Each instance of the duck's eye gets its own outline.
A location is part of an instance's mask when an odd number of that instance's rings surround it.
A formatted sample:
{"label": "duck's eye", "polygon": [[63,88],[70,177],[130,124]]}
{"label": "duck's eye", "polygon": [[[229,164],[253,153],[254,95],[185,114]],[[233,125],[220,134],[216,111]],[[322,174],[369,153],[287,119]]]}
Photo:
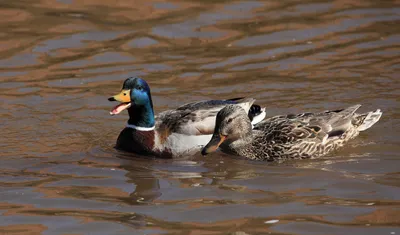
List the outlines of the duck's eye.
{"label": "duck's eye", "polygon": [[125,96],[128,94],[124,93],[122,94]]}
{"label": "duck's eye", "polygon": [[140,91],[144,90],[143,89],[143,87],[139,86],[137,89]]}
{"label": "duck's eye", "polygon": [[231,118],[230,117],[227,121],[227,123],[231,123],[233,119]]}

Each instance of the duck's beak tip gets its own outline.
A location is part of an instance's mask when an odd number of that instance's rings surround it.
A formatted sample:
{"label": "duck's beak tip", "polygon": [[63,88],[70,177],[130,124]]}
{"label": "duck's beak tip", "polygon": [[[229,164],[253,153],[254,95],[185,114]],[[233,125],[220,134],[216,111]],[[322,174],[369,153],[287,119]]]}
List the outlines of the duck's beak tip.
{"label": "duck's beak tip", "polygon": [[218,148],[226,138],[227,137],[220,134],[214,134],[209,143],[202,149],[201,154],[204,156],[208,154],[217,150]]}

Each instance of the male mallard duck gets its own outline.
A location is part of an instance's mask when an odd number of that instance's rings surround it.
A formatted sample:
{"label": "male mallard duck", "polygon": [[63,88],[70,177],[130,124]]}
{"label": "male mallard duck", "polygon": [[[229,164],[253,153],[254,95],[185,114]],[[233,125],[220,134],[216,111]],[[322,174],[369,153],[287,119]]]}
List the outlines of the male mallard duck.
{"label": "male mallard duck", "polygon": [[209,143],[203,148],[202,153],[204,155],[216,150],[219,146],[222,151],[236,154],[251,159],[272,161],[282,159],[298,159],[318,157],[325,155],[342,146],[349,140],[355,138],[360,132],[369,128],[377,122],[381,118],[382,113],[379,109],[374,112],[359,114],[354,112],[362,105],[355,105],[342,110],[327,111],[319,113],[305,113],[294,115],[278,116],[269,118],[255,125],[253,130],[245,111],[240,106],[234,105],[228,105],[217,114],[215,129],[213,136]]}
{"label": "male mallard duck", "polygon": [[149,86],[144,79],[136,78],[129,78],[124,81],[121,93],[109,98],[109,101],[118,101],[122,103],[118,105],[109,113],[112,115],[118,114],[127,108],[129,115],[129,119],[127,125],[122,131],[119,136],[116,144],[116,148],[126,151],[146,155],[150,155],[167,158],[179,155],[194,153],[201,150],[204,145],[208,143],[212,136],[214,129],[216,116],[219,110],[229,104],[239,104],[248,114],[247,118],[251,119],[253,124],[261,121],[265,116],[265,109],[261,109],[259,105],[253,105],[255,99],[249,98],[246,99],[240,98],[225,100],[213,100],[196,102],[183,105],[174,110],[167,110],[154,117],[153,105]]}

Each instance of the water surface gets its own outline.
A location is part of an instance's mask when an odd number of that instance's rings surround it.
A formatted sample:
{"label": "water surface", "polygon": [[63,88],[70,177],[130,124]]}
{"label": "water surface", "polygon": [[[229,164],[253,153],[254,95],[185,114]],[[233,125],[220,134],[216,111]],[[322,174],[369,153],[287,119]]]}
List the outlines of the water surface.
{"label": "water surface", "polygon": [[[0,1],[0,114],[1,118],[0,157],[0,234],[188,234],[192,235],[227,234],[243,235],[248,234],[400,234],[400,123],[399,118],[400,90],[400,4],[396,1],[182,1],[95,1],[91,0],[27,1]],[[380,109],[384,112],[380,122],[342,149],[322,159],[271,164],[249,161],[219,153],[203,157],[199,155],[173,160],[147,159],[116,151],[113,144],[127,119],[127,112],[111,117],[108,112],[114,104],[108,102],[107,97],[118,92],[124,79],[130,76],[139,76],[147,80],[151,87],[156,113],[185,103],[205,99],[250,96],[256,98],[259,104],[266,107],[269,116],[290,113],[341,108],[359,103],[363,105],[360,111]]]}

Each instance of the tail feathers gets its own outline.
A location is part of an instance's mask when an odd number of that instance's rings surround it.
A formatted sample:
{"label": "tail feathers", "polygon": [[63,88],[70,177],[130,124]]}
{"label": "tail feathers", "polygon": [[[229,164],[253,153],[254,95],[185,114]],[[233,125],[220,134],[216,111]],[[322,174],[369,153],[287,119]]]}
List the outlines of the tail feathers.
{"label": "tail feathers", "polygon": [[255,99],[253,98],[245,98],[241,100],[237,103],[237,104],[243,108],[246,112],[250,112],[251,106],[252,108],[254,101],[255,103]]}
{"label": "tail feathers", "polygon": [[[323,129],[326,129],[324,130],[329,132],[333,131],[334,132],[348,129],[354,117],[356,110],[362,105],[354,105],[345,109],[326,113],[327,117],[326,116],[325,126],[328,127]],[[323,123],[322,123],[318,125],[323,125]]]}
{"label": "tail feathers", "polygon": [[350,120],[352,116],[353,116],[357,109],[358,109],[362,106],[359,104],[355,105],[354,105],[347,108],[343,110],[338,113],[337,117],[340,117],[340,119],[344,119],[349,118]]}
{"label": "tail feathers", "polygon": [[382,116],[382,111],[381,113],[380,109],[378,109],[374,112],[370,112],[359,116],[361,117],[365,116],[365,117],[361,124],[357,128],[358,131],[363,131],[368,129],[373,126],[376,122],[378,122],[381,116]]}
{"label": "tail feathers", "polygon": [[266,116],[265,108],[262,108],[258,105],[254,105],[256,104],[252,105],[249,111],[248,112],[248,116],[253,126],[258,123],[262,121]]}

